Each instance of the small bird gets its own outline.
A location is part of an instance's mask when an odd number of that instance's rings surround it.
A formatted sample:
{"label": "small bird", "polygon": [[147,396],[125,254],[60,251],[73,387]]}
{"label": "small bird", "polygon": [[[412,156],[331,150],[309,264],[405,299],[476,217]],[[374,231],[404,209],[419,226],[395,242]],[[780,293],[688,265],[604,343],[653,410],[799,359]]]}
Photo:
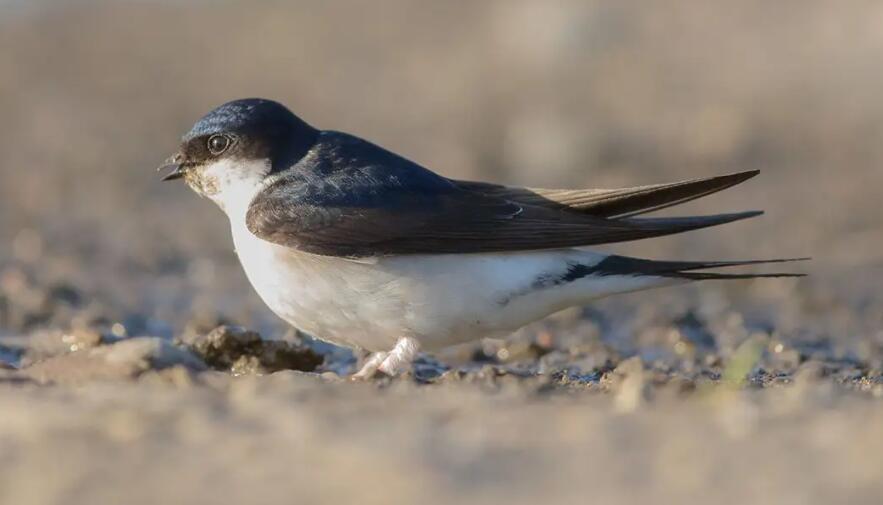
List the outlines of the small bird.
{"label": "small bird", "polygon": [[183,179],[195,192],[214,201],[229,217],[235,248],[248,279],[269,308],[289,324],[321,340],[373,352],[353,378],[366,379],[380,372],[393,376],[407,368],[420,350],[430,351],[487,337],[500,337],[549,314],[610,295],[700,280],[801,276],[789,273],[741,274],[709,272],[705,269],[797,260],[793,259],[738,261],[655,261],[589,251],[586,246],[657,237],[723,224],[759,215],[759,211],[688,217],[639,218],[635,216],[699,198],[743,182],[759,173],[752,171],[672,183],[617,189],[537,189],[446,178],[355,135],[314,128],[276,101],[252,98],[228,102],[206,114],[183,137],[179,152],[164,162],[165,180]]}

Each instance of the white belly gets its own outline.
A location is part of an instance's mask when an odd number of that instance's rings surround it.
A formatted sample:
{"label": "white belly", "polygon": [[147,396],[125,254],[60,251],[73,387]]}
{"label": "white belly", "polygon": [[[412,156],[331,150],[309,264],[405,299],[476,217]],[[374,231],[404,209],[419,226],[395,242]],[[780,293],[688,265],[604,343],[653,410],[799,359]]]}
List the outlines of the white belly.
{"label": "white belly", "polygon": [[[530,286],[542,272],[560,267],[568,258],[576,258],[583,263],[600,261],[604,255],[584,251],[570,250],[503,254],[423,255],[380,258],[371,263],[302,253],[258,239],[243,227],[233,230],[236,249],[249,280],[270,309],[290,324],[318,338],[338,344],[375,351],[389,350],[402,335],[417,339],[424,348],[431,350],[490,336],[503,336],[530,322],[572,305],[612,293],[648,287],[648,281],[613,277],[586,279],[558,288],[529,293]],[[526,294],[513,297],[513,292]]]}

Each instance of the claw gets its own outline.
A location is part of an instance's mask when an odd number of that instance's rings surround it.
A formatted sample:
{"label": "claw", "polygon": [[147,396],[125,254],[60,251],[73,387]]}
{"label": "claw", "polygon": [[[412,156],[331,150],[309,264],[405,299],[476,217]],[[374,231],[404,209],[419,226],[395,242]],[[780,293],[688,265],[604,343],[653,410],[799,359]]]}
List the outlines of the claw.
{"label": "claw", "polygon": [[374,378],[380,366],[390,353],[384,352],[378,352],[372,354],[366,361],[362,367],[357,373],[353,374],[350,378],[351,381],[367,381]]}

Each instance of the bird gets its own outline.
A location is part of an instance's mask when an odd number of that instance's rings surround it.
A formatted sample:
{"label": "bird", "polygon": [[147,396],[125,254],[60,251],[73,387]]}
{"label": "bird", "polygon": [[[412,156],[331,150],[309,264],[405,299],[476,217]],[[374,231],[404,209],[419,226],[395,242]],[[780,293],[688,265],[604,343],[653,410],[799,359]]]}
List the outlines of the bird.
{"label": "bird", "polygon": [[503,337],[532,322],[569,307],[585,305],[605,296],[697,281],[803,276],[799,273],[722,273],[708,269],[802,260],[806,258],[735,261],[657,261],[587,250],[591,246],[664,236],[733,222],[763,214],[755,211],[684,217],[635,217],[727,189],[759,174],[754,170],[676,182],[615,189],[542,189],[448,178],[358,136],[313,127],[279,102],[258,97],[229,101],[206,114],[182,137],[179,151],[163,162],[164,180],[183,180],[193,191],[217,204],[229,218],[234,247],[248,280],[265,304],[286,323],[321,340],[371,353],[352,378],[362,380],[385,374],[394,376],[408,369],[418,354],[490,337]]}

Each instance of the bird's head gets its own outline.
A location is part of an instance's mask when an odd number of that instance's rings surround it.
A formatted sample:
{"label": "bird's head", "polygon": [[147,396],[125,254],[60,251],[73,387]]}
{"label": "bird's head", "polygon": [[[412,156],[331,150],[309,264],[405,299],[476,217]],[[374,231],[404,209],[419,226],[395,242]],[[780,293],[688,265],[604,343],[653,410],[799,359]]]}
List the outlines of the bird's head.
{"label": "bird's head", "polygon": [[317,139],[318,131],[296,116],[284,106],[271,100],[252,98],[228,102],[213,110],[200,119],[182,139],[179,151],[168,159],[160,169],[166,172],[163,180],[183,179],[196,192],[213,200],[229,213],[233,206],[246,206],[261,187],[268,176],[288,169],[304,156]]}

